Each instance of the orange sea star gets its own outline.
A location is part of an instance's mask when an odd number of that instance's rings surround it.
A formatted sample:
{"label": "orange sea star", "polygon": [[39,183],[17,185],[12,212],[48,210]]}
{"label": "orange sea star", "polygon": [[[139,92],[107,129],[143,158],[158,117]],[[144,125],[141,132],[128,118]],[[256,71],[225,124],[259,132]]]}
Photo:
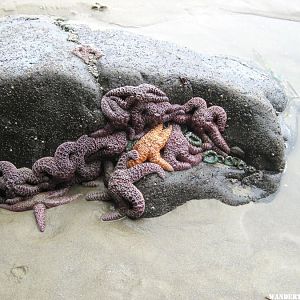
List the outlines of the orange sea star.
{"label": "orange sea star", "polygon": [[138,151],[140,157],[136,160],[132,160],[128,161],[128,167],[132,167],[136,165],[144,162],[147,160],[151,162],[159,165],[165,170],[169,171],[173,171],[173,167],[166,161],[162,158],[160,154],[160,150],[164,148],[170,136],[172,129],[171,125],[165,129],[163,128],[163,124],[160,124],[151,130],[146,134],[134,145],[133,149]]}

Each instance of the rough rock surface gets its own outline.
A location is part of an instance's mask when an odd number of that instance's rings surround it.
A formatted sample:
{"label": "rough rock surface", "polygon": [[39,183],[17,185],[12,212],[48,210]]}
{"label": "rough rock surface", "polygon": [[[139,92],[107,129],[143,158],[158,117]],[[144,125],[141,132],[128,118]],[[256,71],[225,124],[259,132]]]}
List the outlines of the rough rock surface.
{"label": "rough rock surface", "polygon": [[[98,108],[102,93],[121,85],[135,85],[145,82],[152,83],[163,89],[174,103],[183,103],[193,96],[200,96],[206,99],[208,103],[222,106],[228,113],[228,127],[225,132],[225,137],[231,146],[238,146],[244,151],[246,162],[262,170],[246,180],[242,171],[219,165],[214,166],[203,164],[191,170],[169,174],[163,182],[154,175],[140,181],[137,185],[143,193],[146,200],[146,217],[160,215],[193,198],[217,198],[226,203],[236,205],[258,200],[275,192],[279,185],[281,171],[284,166],[284,144],[276,114],[284,109],[287,99],[279,83],[264,71],[233,58],[204,56],[172,44],[120,31],[92,31],[84,26],[73,26],[72,39],[64,26],[55,26],[50,18],[20,18],[8,18],[0,23],[0,48],[2,55],[0,59],[0,133],[1,139],[0,160],[9,160],[20,166],[29,166],[39,157],[53,154],[54,150],[61,142],[76,138],[84,133],[88,133],[103,125],[104,118]],[[104,56],[98,60],[99,85],[87,64],[71,53],[78,43],[91,44],[102,51]]]}
{"label": "rough rock surface", "polygon": [[43,156],[51,155],[59,144],[67,140],[76,138],[86,132],[90,132],[103,124],[103,118],[96,105],[96,101],[102,95],[96,79],[92,76],[83,62],[71,52],[77,44],[67,41],[68,33],[62,30],[46,18],[19,17],[17,18],[7,18],[0,22],[0,127],[1,144],[0,151],[0,160],[10,160],[19,167],[26,166],[30,167],[35,160]]}
{"label": "rough rock surface", "polygon": [[234,58],[215,56],[204,56],[185,48],[181,48],[171,43],[153,39],[120,31],[91,31],[85,27],[78,27],[77,29],[80,40],[85,43],[92,43],[103,50],[104,56],[98,63],[99,79],[101,86],[105,92],[113,88],[124,85],[136,85],[146,82],[157,86],[167,93],[172,102],[183,103],[195,96],[200,96],[205,99],[211,104],[222,106],[228,113],[228,128],[224,134],[230,146],[237,146],[243,149],[246,154],[246,161],[261,169],[274,170],[278,171],[284,167],[284,145],[276,115],[276,111],[282,111],[286,104],[287,98],[279,82],[267,73],[247,63]]}
{"label": "rough rock surface", "polygon": [[280,180],[280,173],[269,172],[267,171],[251,174],[245,174],[243,171],[220,164],[210,165],[204,163],[185,171],[179,171],[172,174],[169,172],[164,180],[155,175],[151,175],[136,184],[139,189],[143,193],[146,205],[143,217],[153,217],[162,215],[170,211],[192,199],[204,199],[215,198],[227,204],[235,206],[257,201],[268,196],[277,190]]}

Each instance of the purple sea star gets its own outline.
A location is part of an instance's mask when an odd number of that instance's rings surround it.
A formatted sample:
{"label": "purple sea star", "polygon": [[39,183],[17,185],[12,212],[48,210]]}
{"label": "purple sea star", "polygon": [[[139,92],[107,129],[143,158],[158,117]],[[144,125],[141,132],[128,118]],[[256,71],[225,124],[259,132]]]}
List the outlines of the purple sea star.
{"label": "purple sea star", "polygon": [[[35,162],[31,170],[26,168],[17,169],[12,163],[0,160],[0,203],[5,202],[2,207],[10,210],[19,211],[29,209],[34,209],[38,224],[44,231],[45,209],[68,202],[67,198],[63,197],[61,202],[53,198],[63,196],[63,192],[45,192],[34,197],[33,196],[43,191],[47,191],[64,186],[80,183],[90,186],[95,184],[94,180],[99,176],[104,165],[104,174],[108,189],[106,194],[95,193],[88,196],[89,200],[99,199],[104,200],[113,200],[118,207],[116,211],[103,215],[101,220],[114,220],[124,216],[132,218],[139,218],[143,214],[145,206],[143,194],[132,184],[149,173],[157,173],[161,178],[165,174],[159,165],[152,163],[144,163],[134,166],[138,162],[151,157],[147,154],[152,153],[152,162],[159,162],[168,165],[169,170],[184,170],[197,164],[202,160],[201,151],[211,149],[226,157],[230,150],[222,135],[225,129],[227,118],[226,113],[222,107],[216,106],[207,107],[205,100],[199,97],[194,97],[183,105],[171,104],[165,93],[155,86],[148,84],[142,84],[138,86],[127,86],[111,90],[102,97],[101,104],[102,110],[109,122],[105,127],[93,133],[89,136],[85,135],[73,142],[66,142],[57,147],[53,157],[44,157]],[[130,139],[139,138],[155,126],[161,126],[162,131],[166,122],[175,122],[171,137],[169,138],[171,130],[164,136],[163,146],[167,143],[164,155],[165,160],[160,159],[159,148],[156,152],[152,149],[158,142],[158,136],[154,136],[152,143],[143,143],[139,141],[134,147],[140,147],[140,157],[135,150],[123,154],[114,170],[112,162],[108,163],[102,160],[115,158],[126,150],[128,134]],[[88,46],[81,45],[76,49],[75,54],[82,58],[88,64],[95,63],[95,59],[99,58],[102,54]],[[193,147],[183,135],[179,124],[184,124],[202,139],[202,148]],[[129,158],[134,159],[127,163],[133,167],[128,169],[126,165]]]}
{"label": "purple sea star", "polygon": [[139,103],[143,103],[152,102],[156,103],[161,102],[168,102],[169,100],[165,93],[158,88],[150,84],[141,84],[137,86],[126,86],[114,89],[110,91],[105,95],[109,97],[113,96],[118,97],[117,102],[121,108],[126,109],[130,109],[133,105],[135,106]]}
{"label": "purple sea star", "polygon": [[168,102],[160,102],[158,103],[151,102],[147,103],[141,103],[134,107],[131,112],[131,127],[128,128],[129,132],[129,139],[137,139],[144,135],[148,130],[152,128],[161,123],[170,122],[176,115],[180,114],[184,114],[184,110],[182,110],[180,105],[173,105]]}
{"label": "purple sea star", "polygon": [[120,107],[118,103],[117,102],[118,98],[120,100],[122,99],[112,95],[110,96],[104,95],[101,101],[101,109],[103,113],[108,120],[111,125],[115,128],[122,129],[126,128],[130,119],[130,113],[124,109]]}
{"label": "purple sea star", "polygon": [[76,153],[77,149],[76,142],[66,142],[57,147],[55,152],[54,157],[44,157],[38,160],[34,163],[32,168],[33,172],[37,177],[46,176],[50,176],[56,179],[63,181],[69,181],[73,178],[76,168],[76,163],[70,160],[71,155]]}
{"label": "purple sea star", "polygon": [[101,219],[104,221],[109,221],[121,218],[126,215],[127,216],[134,219],[141,217],[144,212],[145,206],[144,198],[141,192],[132,184],[145,176],[152,173],[157,173],[162,178],[164,178],[164,171],[159,165],[151,163],[146,163],[140,164],[128,169],[127,167],[127,163],[129,159],[137,160],[139,155],[137,151],[133,150],[123,154],[119,160],[113,172],[110,177],[108,184],[108,189],[106,193],[92,193],[87,196],[87,200],[103,200],[101,201],[115,200],[117,207],[117,212],[104,214]]}
{"label": "purple sea star", "polygon": [[212,106],[208,108],[205,100],[199,97],[195,97],[186,102],[182,107],[186,114],[175,116],[173,119],[176,123],[181,124],[186,124],[202,139],[203,143],[207,143],[207,148],[209,147],[215,151],[225,156],[230,152],[230,149],[223,137],[222,138],[221,132],[224,132],[226,124],[227,119],[227,115],[223,108],[219,106]]}
{"label": "purple sea star", "polygon": [[46,178],[39,178],[34,175],[31,169],[26,168],[22,168],[18,169],[11,163],[7,161],[0,161],[0,175],[2,172],[1,180],[1,184],[0,189],[6,192],[5,193],[7,198],[12,198],[17,196],[26,197],[31,196],[40,192],[44,187],[45,189],[46,184],[42,184],[42,181]]}
{"label": "purple sea star", "polygon": [[97,151],[101,150],[100,154],[101,153],[102,157],[115,157],[120,154],[124,152],[127,145],[128,140],[127,142],[126,134],[124,131],[120,131],[113,134],[107,137],[100,138],[95,140],[97,148]]}
{"label": "purple sea star", "polygon": [[[169,100],[165,93],[156,87],[152,85],[148,84],[142,84],[138,86],[126,86],[118,88],[111,90],[104,95],[101,100],[101,109],[103,113],[108,120],[108,124],[103,128],[90,135],[93,137],[99,137],[106,136],[112,133],[117,130],[128,130],[128,126],[131,118],[131,110],[138,106],[143,105],[150,102],[155,103],[168,102]],[[168,109],[172,110],[171,104]],[[143,129],[138,128],[141,132]],[[144,110],[142,106],[141,110]],[[146,126],[144,124],[142,127]]]}
{"label": "purple sea star", "polygon": [[172,132],[164,150],[163,158],[172,166],[175,171],[179,171],[188,169],[199,164],[202,160],[202,156],[201,152],[203,151],[202,148],[198,148],[190,144],[184,136],[179,125],[177,124],[173,124]]}
{"label": "purple sea star", "polygon": [[97,145],[95,139],[87,136],[88,135],[84,135],[77,139],[76,144],[76,152],[70,156],[70,161],[76,166],[75,168],[76,182],[79,183],[84,182],[91,181],[100,176],[101,170],[101,160],[91,161],[87,162],[87,158],[98,151]]}
{"label": "purple sea star", "polygon": [[54,157],[45,157],[40,159],[35,162],[32,168],[33,172],[38,178],[42,176],[49,176],[51,180],[57,183],[62,182],[80,182],[93,180],[99,176],[101,172],[101,163],[100,158],[107,157],[113,157],[120,154],[125,150],[127,143],[126,132],[117,132],[107,137],[97,138],[89,137],[86,135],[81,136],[76,142],[66,142],[60,145],[55,152]]}
{"label": "purple sea star", "polygon": [[5,204],[0,204],[0,208],[16,212],[19,212],[33,209],[38,227],[42,233],[45,229],[46,224],[45,217],[46,209],[65,204],[70,202],[78,198],[80,194],[73,196],[64,196],[68,189],[62,189],[60,190],[40,193],[32,197],[24,199],[22,202],[20,199],[13,199],[7,200]]}
{"label": "purple sea star", "polygon": [[213,146],[212,149],[219,153],[218,149],[219,149],[227,154],[230,152],[230,149],[226,142],[222,136],[220,130],[224,131],[226,123],[227,117],[226,112],[221,107],[213,106],[207,109],[198,109],[193,115],[191,121],[191,127],[198,136],[205,142],[210,143],[211,140]]}

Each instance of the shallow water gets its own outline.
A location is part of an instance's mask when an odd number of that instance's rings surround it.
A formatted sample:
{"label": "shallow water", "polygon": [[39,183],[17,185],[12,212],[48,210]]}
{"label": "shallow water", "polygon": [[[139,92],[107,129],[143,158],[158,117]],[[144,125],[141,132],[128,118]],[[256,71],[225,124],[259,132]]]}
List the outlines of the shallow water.
{"label": "shallow water", "polygon": [[109,7],[102,12],[90,10],[91,1],[35,1],[0,1],[0,15],[19,13],[35,13],[67,16],[76,22],[80,20],[96,28],[123,27],[127,30],[174,42],[204,53],[238,56],[250,60],[267,69],[283,82],[291,100],[282,117],[288,126],[284,128],[284,134],[290,137],[289,152],[280,190],[272,202],[234,207],[227,206],[215,200],[192,201],[161,217],[136,221],[124,220],[112,223],[100,223],[98,217],[110,207],[105,203],[87,203],[82,199],[68,205],[48,210],[46,231],[43,235],[38,232],[31,212],[16,214],[0,210],[1,253],[0,264],[0,299],[113,299],[223,299],[263,299],[271,293],[300,293],[300,200],[300,142],[296,134],[300,127],[296,118],[299,105],[300,78],[298,74],[300,58],[300,5],[298,1],[260,1],[256,0],[240,1],[200,1],[156,1],[101,1]]}

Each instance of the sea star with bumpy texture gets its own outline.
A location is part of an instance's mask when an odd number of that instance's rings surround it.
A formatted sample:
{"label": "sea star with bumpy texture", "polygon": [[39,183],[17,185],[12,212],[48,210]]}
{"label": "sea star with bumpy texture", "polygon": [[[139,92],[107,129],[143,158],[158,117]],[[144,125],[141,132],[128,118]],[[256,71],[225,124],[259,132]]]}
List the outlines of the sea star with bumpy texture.
{"label": "sea star with bumpy texture", "polygon": [[145,176],[152,173],[157,173],[162,178],[164,178],[165,173],[159,165],[151,163],[146,163],[140,164],[128,169],[127,167],[128,159],[137,160],[140,154],[135,150],[131,151],[123,154],[119,160],[113,172],[110,176],[108,184],[108,189],[106,193],[91,193],[87,196],[86,200],[100,200],[105,201],[114,200],[117,206],[117,210],[103,215],[101,219],[104,221],[110,221],[122,218],[125,215],[134,219],[141,217],[144,212],[145,206],[144,198],[142,194],[133,183],[136,182]]}
{"label": "sea star with bumpy texture", "polygon": [[193,115],[191,121],[191,127],[198,136],[206,142],[212,141],[213,145],[212,149],[220,153],[219,149],[227,154],[230,152],[230,149],[226,142],[221,134],[225,129],[227,117],[226,113],[222,107],[216,106],[212,106],[206,109],[198,109]]}
{"label": "sea star with bumpy texture", "polygon": [[[112,133],[117,130],[129,130],[129,134],[132,138],[134,134],[128,128],[131,117],[131,110],[136,108],[137,106],[144,105],[151,102],[154,103],[168,102],[169,100],[165,93],[156,87],[152,85],[148,84],[142,84],[138,86],[126,86],[114,89],[111,90],[104,95],[101,100],[101,109],[103,113],[108,120],[109,121],[107,125],[94,133],[91,134],[92,137],[101,137],[106,136]],[[146,125],[142,125],[143,128]]]}
{"label": "sea star with bumpy texture", "polygon": [[88,135],[84,135],[77,139],[76,144],[76,152],[72,155],[71,155],[70,159],[76,166],[75,172],[76,178],[76,182],[88,182],[93,180],[100,176],[101,170],[101,160],[91,161],[87,162],[87,158],[93,154],[98,151],[97,145],[95,139],[87,136]]}
{"label": "sea star with bumpy texture", "polygon": [[134,107],[131,112],[131,125],[128,129],[129,133],[129,139],[137,139],[144,135],[146,131],[156,126],[161,123],[170,122],[176,115],[180,114],[184,114],[184,110],[182,110],[181,106],[175,104],[173,105],[168,102],[160,102],[158,103],[150,102],[148,103],[141,103]]}
{"label": "sea star with bumpy texture", "polygon": [[135,106],[139,103],[143,103],[152,102],[156,103],[161,102],[168,102],[169,100],[165,93],[158,88],[153,85],[144,83],[146,84],[141,84],[137,86],[126,86],[114,89],[109,91],[106,95],[108,97],[114,96],[119,98],[116,101],[120,107],[127,110],[133,106]]}
{"label": "sea star with bumpy texture", "polygon": [[112,95],[110,96],[104,95],[101,100],[101,109],[106,118],[110,121],[109,122],[114,128],[123,129],[127,127],[130,117],[130,113],[118,105],[117,100],[121,101],[122,99],[118,97]]}
{"label": "sea star with bumpy texture", "polygon": [[181,127],[177,124],[173,124],[172,127],[173,127],[171,135],[168,141],[164,150],[163,158],[172,166],[175,171],[185,170],[197,165],[201,162],[202,158],[202,148],[196,147],[191,145],[187,140],[181,131]]}
{"label": "sea star with bumpy texture", "polygon": [[6,198],[12,198],[17,196],[26,197],[31,196],[40,192],[47,185],[41,183],[45,178],[39,178],[34,175],[31,169],[27,168],[23,168],[17,169],[11,162],[5,161],[0,161],[0,176],[2,173],[1,180],[1,184],[0,189],[4,191],[6,195]]}
{"label": "sea star with bumpy texture", "polygon": [[134,145],[133,149],[138,151],[140,157],[136,160],[130,160],[127,166],[132,167],[141,163],[147,160],[154,163],[159,165],[165,170],[169,171],[173,171],[173,167],[160,156],[160,150],[164,148],[170,136],[172,129],[172,125],[165,129],[163,128],[163,124],[159,124],[159,125],[152,129],[145,135]]}
{"label": "sea star with bumpy texture", "polygon": [[45,217],[46,209],[65,204],[70,202],[78,198],[80,194],[73,196],[64,196],[68,189],[62,189],[60,190],[40,193],[30,198],[26,198],[22,201],[18,200],[7,199],[5,204],[0,204],[0,208],[16,212],[19,212],[33,209],[38,227],[42,233],[45,229],[46,224]]}
{"label": "sea star with bumpy texture", "polygon": [[57,181],[70,182],[74,181],[76,176],[76,182],[87,181],[93,180],[99,176],[101,171],[101,163],[99,158],[107,157],[112,157],[120,154],[125,150],[127,143],[126,132],[118,132],[106,137],[98,138],[89,137],[86,135],[81,136],[76,142],[66,142],[60,145],[55,152],[54,157],[45,157],[38,160],[33,165],[32,170],[37,177],[44,175],[48,176]]}
{"label": "sea star with bumpy texture", "polygon": [[67,181],[71,180],[74,176],[76,168],[76,163],[70,160],[71,155],[76,153],[77,149],[76,142],[66,142],[57,147],[53,157],[44,157],[38,160],[34,163],[32,168],[33,172],[37,177],[46,176],[50,176],[60,180]]}
{"label": "sea star with bumpy texture", "polygon": [[199,109],[206,109],[207,107],[206,101],[203,99],[199,97],[193,97],[184,104],[183,103],[182,108],[185,113],[186,114],[181,114],[177,115],[174,119],[175,122],[182,125],[191,123],[191,121],[193,113]]}
{"label": "sea star with bumpy texture", "polygon": [[189,125],[194,132],[201,138],[203,142],[210,146],[210,148],[222,155],[226,156],[230,151],[229,147],[224,139],[221,134],[225,129],[227,119],[227,115],[225,111],[222,107],[218,106],[212,106],[207,108],[207,105],[205,100],[199,97],[194,97],[184,104],[182,107],[185,112],[185,115],[179,115],[174,117],[174,121],[179,124],[185,124]]}
{"label": "sea star with bumpy texture", "polygon": [[97,139],[95,139],[96,147],[97,147],[97,151],[100,151],[101,156],[106,158],[109,157],[116,157],[116,155],[119,155],[125,151],[127,144],[127,140],[126,133],[123,131],[119,131],[109,136]]}

